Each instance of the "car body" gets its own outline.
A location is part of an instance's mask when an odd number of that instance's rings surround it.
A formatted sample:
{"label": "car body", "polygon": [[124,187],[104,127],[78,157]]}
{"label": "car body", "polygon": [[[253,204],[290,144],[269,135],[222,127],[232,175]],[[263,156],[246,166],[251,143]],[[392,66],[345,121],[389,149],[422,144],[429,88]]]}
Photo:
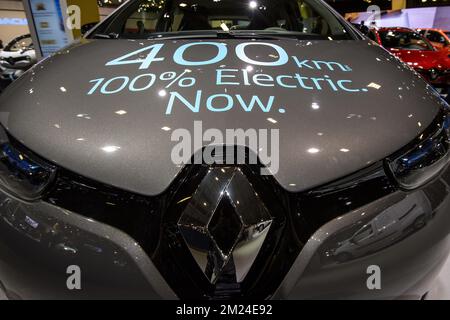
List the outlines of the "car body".
{"label": "car body", "polygon": [[338,247],[332,250],[333,254],[338,262],[342,263],[383,249],[394,241],[408,236],[409,233],[422,228],[430,221],[432,217],[430,213],[432,212],[431,205],[428,198],[424,195],[418,195],[418,202],[420,206],[408,206],[407,202],[402,202],[390,207],[364,225],[348,239],[338,243]]}
{"label": "car body", "polygon": [[[145,1],[129,1],[78,42],[47,59],[23,75],[0,96],[0,183],[0,286],[10,299],[95,299],[99,298],[182,299],[378,299],[421,298],[429,291],[449,254],[450,208],[449,131],[448,106],[422,78],[381,47],[368,40],[324,3],[316,0],[240,1],[174,1],[152,7]],[[353,258],[337,262],[333,252],[372,220],[396,226],[380,247],[367,248]],[[232,129],[271,141],[270,146],[236,139],[231,131],[231,142],[217,138]],[[376,291],[367,287],[368,270],[375,265],[382,270],[383,288]],[[77,267],[82,273],[82,290],[67,285]],[[274,162],[267,161],[267,151],[273,150]],[[206,161],[205,151],[216,160]],[[188,149],[179,149],[185,141]],[[416,217],[426,217],[419,224]]]}
{"label": "car body", "polygon": [[[436,49],[423,37],[411,29],[405,28],[382,28],[378,29],[372,29],[368,37],[377,42],[418,72],[429,82],[437,88],[447,89],[450,84],[450,59],[446,51],[440,51]],[[411,41],[411,46],[404,41]],[[405,42],[405,45],[401,44],[401,40]]]}
{"label": "car body", "polygon": [[33,45],[32,39],[30,34],[26,34],[15,38],[6,45],[4,49],[0,51],[0,65],[2,77],[3,80],[14,80],[18,78],[21,74],[33,66],[37,62],[36,58],[36,54]]}
{"label": "car body", "polygon": [[450,31],[446,30],[439,29],[433,28],[425,28],[421,29],[417,29],[417,33],[418,32],[423,36],[428,39],[433,46],[437,49],[446,51],[450,53]]}

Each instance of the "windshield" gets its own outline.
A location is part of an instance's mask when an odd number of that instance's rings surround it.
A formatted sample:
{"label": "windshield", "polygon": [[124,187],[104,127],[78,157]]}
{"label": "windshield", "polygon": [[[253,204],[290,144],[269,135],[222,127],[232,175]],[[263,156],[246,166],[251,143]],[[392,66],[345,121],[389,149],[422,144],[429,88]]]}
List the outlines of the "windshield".
{"label": "windshield", "polygon": [[31,49],[33,45],[32,43],[32,39],[30,35],[26,35],[13,39],[4,49],[4,51],[8,51],[15,52],[23,50],[27,50]]}
{"label": "windshield", "polygon": [[430,43],[417,33],[408,31],[400,30],[402,31],[394,30],[384,30],[379,32],[379,34],[383,47],[388,48],[396,49],[413,50],[434,50]]}
{"label": "windshield", "polygon": [[106,35],[114,34],[116,38],[139,39],[151,38],[153,34],[175,33],[179,35],[196,32],[195,34],[224,32],[235,34],[252,32],[257,33],[272,33],[283,36],[312,37],[323,39],[351,39],[343,23],[325,6],[317,0],[136,0],[123,7],[92,33],[89,37],[94,37],[99,34]]}

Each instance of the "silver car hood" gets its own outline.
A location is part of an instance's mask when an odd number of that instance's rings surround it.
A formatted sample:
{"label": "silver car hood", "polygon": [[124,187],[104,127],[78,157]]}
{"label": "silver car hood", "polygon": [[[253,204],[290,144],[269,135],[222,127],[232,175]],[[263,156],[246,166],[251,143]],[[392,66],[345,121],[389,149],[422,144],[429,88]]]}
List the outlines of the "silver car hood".
{"label": "silver car hood", "polygon": [[[279,129],[280,168],[273,176],[286,190],[301,191],[333,180],[354,172],[384,158],[402,147],[423,131],[438,112],[441,103],[435,92],[429,88],[421,78],[380,47],[365,41],[321,41],[267,40],[263,42],[281,46],[289,56],[289,62],[280,66],[253,65],[236,57],[235,48],[238,44],[253,40],[235,39],[206,40],[226,44],[229,53],[222,61],[209,65],[189,66],[189,76],[197,79],[194,87],[184,88],[176,82],[168,86],[171,81],[159,79],[164,72],[171,71],[181,74],[188,68],[174,62],[173,55],[178,47],[193,41],[181,40],[84,40],[37,65],[9,88],[0,99],[0,121],[10,134],[42,157],[79,174],[113,186],[146,195],[155,195],[164,191],[182,169],[171,161],[171,152],[177,142],[171,141],[171,131],[182,127],[192,132],[194,120],[202,120],[203,129],[216,128],[222,131],[235,128]],[[258,72],[274,77],[299,73],[303,76],[353,81],[341,83],[359,92],[335,90],[325,82],[321,82],[323,89],[287,88],[278,85],[264,86],[267,82],[245,84],[240,69],[247,69],[250,76]],[[89,81],[101,78],[109,79],[121,76],[132,78],[145,73],[155,74],[156,82],[146,90],[131,92],[128,87],[118,93],[101,94],[99,90],[88,96],[95,83]],[[140,70],[140,63],[105,66],[108,61],[159,42],[165,44],[155,57],[163,57],[165,61],[153,61],[148,69]],[[211,59],[218,53],[214,45],[197,45],[186,49],[183,58],[189,61],[202,61]],[[234,105],[230,110],[219,112],[208,111],[205,100],[209,95],[226,93],[234,98]],[[249,58],[260,61],[275,61],[281,57],[268,45],[250,45],[244,50]],[[245,111],[235,98],[237,94],[246,100],[258,95],[265,102],[273,95],[274,101],[271,110],[266,113],[256,105],[252,111]],[[171,111],[167,107],[172,92],[177,92],[191,103],[197,98],[198,90],[202,91],[199,112],[194,112],[177,99]],[[223,82],[239,82],[241,85],[216,83],[217,69],[238,69],[233,78],[222,78]],[[134,85],[141,88],[146,85],[142,78]],[[120,86],[118,82],[107,89],[111,91]],[[142,52],[138,58],[143,60],[148,52]],[[161,97],[161,90],[166,90],[167,95]],[[174,79],[168,73],[163,78]],[[283,78],[291,84],[292,78]]]}

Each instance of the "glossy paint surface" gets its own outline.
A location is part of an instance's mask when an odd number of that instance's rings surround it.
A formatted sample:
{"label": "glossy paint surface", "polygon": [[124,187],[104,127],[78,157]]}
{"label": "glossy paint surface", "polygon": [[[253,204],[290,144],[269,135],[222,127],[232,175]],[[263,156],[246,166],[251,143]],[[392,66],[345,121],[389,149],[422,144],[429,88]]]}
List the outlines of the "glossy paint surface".
{"label": "glossy paint surface", "polygon": [[[448,226],[450,222],[449,181],[449,169],[443,175],[425,187],[409,193],[397,192],[369,204],[331,221],[320,228],[310,239],[277,292],[274,298],[311,299],[421,299],[424,294],[430,290],[434,279],[447,259],[450,242]],[[366,285],[368,267],[374,265],[380,267],[382,274],[382,290],[369,290]]]}
{"label": "glossy paint surface", "polygon": [[403,61],[413,67],[419,69],[419,68],[428,70],[434,68],[439,69],[443,69],[450,68],[450,59],[447,58],[447,54],[437,51],[429,51],[411,50],[389,49],[390,52],[398,57]]}
{"label": "glossy paint surface", "polygon": [[[1,232],[0,249],[0,278],[9,299],[145,299],[158,298],[173,299],[177,297],[166,284],[150,260],[138,244],[129,237],[116,229],[44,202],[26,203],[0,192],[0,228]],[[78,265],[83,271],[83,290],[68,290],[66,285],[67,275],[66,271],[69,265]]]}
{"label": "glossy paint surface", "polygon": [[[279,45],[290,57],[295,56],[300,61],[334,61],[351,68],[346,73],[336,65],[320,64],[320,68],[300,67],[290,58],[287,64],[275,67],[248,64],[235,56],[236,46],[252,39],[207,39],[227,46],[229,52],[223,60],[215,64],[190,67],[190,76],[195,77],[197,83],[192,87],[167,87],[167,82],[157,80],[151,88],[134,93],[126,89],[114,94],[87,93],[92,89],[91,79],[121,77],[126,76],[132,78],[150,72],[158,77],[167,70],[182,74],[187,68],[173,62],[174,53],[181,46],[193,41],[179,40],[142,41],[110,40],[84,41],[39,64],[13,85],[0,99],[0,121],[14,137],[44,158],[70,170],[101,182],[144,195],[155,195],[165,191],[182,168],[171,161],[171,152],[176,143],[170,140],[173,129],[183,128],[193,133],[193,120],[202,120],[203,129],[216,128],[222,131],[232,128],[279,129],[280,166],[274,177],[288,191],[302,191],[354,172],[384,158],[402,147],[423,131],[437,113],[441,103],[438,97],[420,77],[381,48],[367,41],[327,41],[263,40],[271,45]],[[265,74],[271,76],[300,74],[306,77],[328,77],[333,80],[347,79],[358,92],[335,91],[323,81],[323,90],[257,85],[252,81],[247,85],[243,79],[243,68],[251,81],[254,74]],[[153,62],[148,70],[140,70],[138,64],[104,66],[110,61],[131,52],[154,44],[164,44],[158,55],[166,59],[162,62]],[[213,112],[207,109],[206,98],[215,94],[227,94],[233,98],[233,106],[225,112]],[[216,55],[217,50],[214,46],[191,46],[184,56],[186,60],[205,61]],[[274,101],[271,111],[265,112],[257,106],[251,111],[245,111],[237,100],[237,94],[247,101],[256,95],[266,102],[273,95]],[[194,112],[177,99],[168,115],[168,104],[173,92],[177,92],[191,103],[197,98],[198,90],[203,91],[199,112]],[[246,49],[247,56],[265,61],[274,61],[273,48],[267,46],[251,46]],[[224,82],[236,82],[241,84],[217,85],[215,80],[219,69],[236,69],[235,78],[223,78]],[[293,78],[285,78],[292,86]],[[203,146],[198,144],[192,154]]]}
{"label": "glossy paint surface", "polygon": [[[401,191],[385,171],[384,160],[416,139],[430,125],[444,105],[436,93],[409,67],[372,42],[360,40],[337,41],[258,38],[242,38],[212,38],[133,40],[83,40],[39,64],[10,87],[0,99],[0,121],[15,141],[57,166],[57,177],[40,200],[26,203],[0,189],[0,283],[10,298],[103,298],[108,297],[225,299],[230,298],[337,298],[368,297],[378,298],[419,297],[428,290],[429,282],[449,253],[449,169],[427,185],[410,192]],[[170,136],[177,129],[184,129],[195,137],[194,121],[202,120],[202,130],[213,128],[223,132],[230,128],[279,130],[279,170],[268,176],[259,176],[256,166],[178,165],[171,160],[171,153],[176,143]],[[385,268],[388,281],[381,292],[371,292],[365,287],[369,262]],[[84,290],[80,293],[67,291],[65,269],[71,263],[86,269]],[[250,101],[256,97],[270,105],[249,107],[241,101]],[[206,144],[202,142],[194,145],[188,156],[200,151]],[[404,272],[404,277],[398,277],[398,269]]]}
{"label": "glossy paint surface", "polygon": [[[449,188],[448,184],[450,170],[446,170],[440,177],[420,190],[409,192],[396,192],[360,208],[346,213],[325,224],[311,236],[272,298],[341,298],[368,298],[377,299],[406,298],[419,298],[428,291],[433,279],[448,256],[450,215]],[[26,203],[0,192],[0,228],[2,235],[0,242],[0,273],[3,285],[9,297],[34,299],[51,298],[61,299],[76,298],[140,298],[145,299],[176,298],[173,292],[139,245],[128,236],[120,231],[93,220],[43,202]],[[86,270],[85,287],[81,292],[67,290],[65,269],[68,264],[78,264]],[[366,286],[367,274],[366,270],[369,265],[379,265],[383,271],[382,290],[368,290]],[[372,226],[373,233],[368,237],[358,237],[365,226]],[[348,252],[347,259],[337,258],[341,252]],[[271,281],[271,277],[265,277],[260,284]],[[99,268],[108,272],[99,273]],[[401,277],[397,270],[402,270]]]}

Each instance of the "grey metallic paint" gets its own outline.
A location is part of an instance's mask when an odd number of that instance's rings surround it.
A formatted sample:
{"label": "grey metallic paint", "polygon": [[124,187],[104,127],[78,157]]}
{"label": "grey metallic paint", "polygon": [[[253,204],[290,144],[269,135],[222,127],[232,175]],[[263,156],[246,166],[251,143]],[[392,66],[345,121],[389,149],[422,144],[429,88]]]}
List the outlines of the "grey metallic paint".
{"label": "grey metallic paint", "polygon": [[[121,231],[44,202],[29,203],[19,200],[0,191],[0,228],[2,236],[0,242],[0,274],[9,298],[18,299],[138,299],[158,298],[171,299],[177,298],[172,290],[167,286],[156,268],[138,244]],[[82,290],[69,291],[66,286],[67,275],[66,270],[69,265],[81,266],[83,280]],[[37,224],[37,228],[31,227],[27,221],[32,221]]]}
{"label": "grey metallic paint", "polygon": [[[274,298],[306,299],[421,299],[423,295],[431,289],[434,280],[448,256],[448,249],[450,242],[448,227],[450,223],[450,205],[448,194],[450,190],[447,178],[442,178],[435,181],[422,190],[418,190],[410,193],[397,192],[338,218],[320,228],[309,240],[275,295]],[[430,218],[425,227],[406,233],[404,238],[390,239],[382,249],[365,252],[361,257],[345,262],[331,261],[327,255],[329,246],[336,246],[339,235],[354,232],[369,221],[378,217],[388,210],[406,212],[401,209],[417,205],[421,207]],[[381,290],[368,290],[366,284],[368,276],[367,268],[372,265],[380,266],[382,275]],[[437,188],[445,189],[440,197],[435,194]],[[433,206],[423,204],[434,197]],[[444,177],[448,177],[448,168]],[[390,220],[388,224],[394,222]]]}
{"label": "grey metallic paint", "polygon": [[[354,72],[339,74],[370,91],[363,93],[293,90],[252,86],[216,86],[213,80],[217,68],[247,68],[245,64],[231,53],[238,43],[251,40],[208,40],[227,43],[229,50],[227,58],[218,65],[198,67],[192,70],[198,82],[197,88],[178,89],[191,100],[199,88],[207,94],[220,93],[267,96],[275,94],[278,107],[284,106],[286,113],[254,111],[247,113],[238,108],[222,113],[213,113],[202,108],[202,112],[196,113],[179,108],[170,116],[164,115],[168,97],[159,97],[158,92],[162,87],[155,86],[144,92],[88,96],[89,81],[100,77],[133,76],[146,72],[183,71],[171,58],[176,48],[188,41],[181,40],[171,41],[84,40],[37,65],[9,88],[0,98],[0,123],[18,140],[45,159],[92,179],[140,194],[155,195],[166,190],[181,169],[172,163],[170,155],[174,143],[170,141],[170,133],[160,129],[164,126],[192,130],[193,120],[202,120],[204,128],[228,129],[233,128],[280,128],[280,169],[274,176],[285,189],[295,192],[309,189],[354,172],[386,157],[408,144],[430,124],[443,104],[438,95],[416,74],[384,50],[368,41],[323,41],[265,40],[282,46],[290,56],[349,64]],[[449,168],[440,177],[420,190],[409,192],[397,192],[327,223],[311,237],[273,298],[419,298],[429,289],[432,279],[448,255],[450,215],[449,191]],[[135,241],[121,231],[41,201],[31,203],[18,200],[0,189],[0,277],[9,298],[35,299],[104,298],[177,298],[149,258]],[[402,238],[394,238],[383,248],[344,263],[331,263],[323,259],[328,247],[337,245],[335,239],[345,230],[355,232],[369,219],[377,217],[402,202],[421,205],[431,218],[422,228],[410,232]],[[163,62],[155,62],[148,71],[138,70],[136,65],[106,67],[104,63],[127,53],[161,41],[165,44],[161,54],[167,59]],[[84,290],[77,292],[67,290],[65,269],[71,264],[80,265],[85,271]],[[383,291],[367,291],[365,267],[378,263],[383,269]],[[291,62],[281,67],[255,67],[254,72],[274,75],[294,73],[295,67]],[[215,53],[203,48],[190,50],[190,58],[197,60],[209,58]],[[116,153],[106,153],[101,149],[106,145],[120,146]],[[267,56],[269,52],[248,50],[249,55]],[[304,75],[314,76],[327,74],[301,70]],[[320,150],[313,155],[306,150],[314,147]],[[423,205],[423,198],[429,199],[430,206]],[[311,109],[312,103],[319,104],[319,109]],[[119,110],[128,111],[125,115],[115,114]],[[268,117],[275,119],[277,124],[267,121]]]}
{"label": "grey metallic paint", "polygon": [[[165,44],[160,53],[166,61],[152,63],[149,70],[139,70],[138,65],[104,66],[108,61],[158,41],[147,40],[84,40],[39,64],[8,89],[0,99],[0,121],[12,135],[32,150],[59,165],[98,181],[141,194],[154,195],[164,191],[181,169],[171,161],[170,154],[175,143],[170,140],[171,132],[163,131],[161,127],[193,129],[193,120],[203,120],[203,129],[216,128],[224,131],[230,128],[280,129],[280,169],[274,176],[283,187],[290,191],[302,191],[354,172],[395,152],[413,139],[432,121],[442,103],[436,93],[416,74],[380,47],[367,41],[322,41],[264,40],[281,46],[292,56],[307,59],[334,61],[350,65],[353,72],[332,71],[300,70],[304,76],[329,76],[352,80],[356,86],[368,88],[368,92],[351,93],[342,91],[290,89],[276,87],[242,86],[215,86],[215,69],[224,68],[246,69],[247,65],[235,57],[233,49],[236,45],[250,39],[228,40],[208,39],[208,41],[225,42],[229,50],[227,57],[217,65],[191,68],[198,84],[193,88],[177,88],[189,101],[195,97],[195,91],[201,89],[206,94],[221,93],[240,94],[245,98],[255,94],[263,97],[276,96],[275,109],[268,114],[256,109],[247,113],[237,106],[227,112],[213,112],[206,110],[203,103],[199,113],[193,113],[185,107],[174,108],[172,115],[165,115],[168,96],[162,98],[158,94],[165,84],[158,83],[148,90],[140,92],[125,92],[109,95],[85,95],[92,86],[89,81],[100,77],[133,76],[148,72],[158,75],[165,71],[182,72],[185,68],[174,63],[172,57],[176,48],[188,41],[182,40],[160,40]],[[290,61],[287,65],[276,67],[254,66],[255,72],[273,75],[296,73],[296,66]],[[185,58],[194,60],[209,59],[217,53],[210,47],[192,47]],[[269,61],[272,51],[248,47],[247,54],[252,57],[258,55]],[[102,149],[106,144],[121,147],[115,153],[106,153]],[[309,148],[316,148],[320,151],[315,154],[307,153]],[[116,115],[117,110],[127,110],[127,115]],[[282,106],[287,111],[283,114],[278,112],[277,108]],[[378,89],[368,86],[371,82],[380,85]],[[321,107],[317,110],[311,108],[313,102]],[[276,124],[267,121],[269,117],[277,120]]]}
{"label": "grey metallic paint", "polygon": [[[397,192],[333,220],[323,226],[311,237],[272,299],[404,299],[420,299],[430,288],[433,280],[448,256],[450,215],[450,189],[449,185],[450,169],[446,169],[440,176],[421,190],[409,192]],[[14,198],[0,190],[0,277],[11,299],[98,299],[102,298],[173,299],[177,298],[142,249],[128,236],[120,231],[72,212],[41,202],[30,204]],[[399,202],[408,205],[419,204],[431,218],[423,227],[414,230],[401,239],[392,239],[384,249],[366,253],[356,260],[343,263],[322,263],[326,245],[335,245],[340,234],[360,228],[362,224],[381,215],[387,210],[399,210]],[[80,265],[86,272],[83,276],[83,291],[69,291],[66,287],[66,267],[71,264]],[[374,263],[382,268],[382,290],[368,290],[366,286],[367,275],[366,268]],[[40,226],[34,229],[26,222],[30,218]],[[61,250],[61,243],[75,251]]]}

